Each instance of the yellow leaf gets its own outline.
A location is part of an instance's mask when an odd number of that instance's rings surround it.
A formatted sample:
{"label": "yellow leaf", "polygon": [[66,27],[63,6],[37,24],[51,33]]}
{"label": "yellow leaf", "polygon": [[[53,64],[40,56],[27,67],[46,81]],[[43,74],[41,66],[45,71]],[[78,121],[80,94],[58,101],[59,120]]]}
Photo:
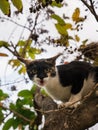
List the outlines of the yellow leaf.
{"label": "yellow leaf", "polygon": [[0,53],[0,56],[7,57],[8,55],[4,53]]}
{"label": "yellow leaf", "polygon": [[80,37],[77,35],[75,35],[75,39],[78,43],[80,41]]}
{"label": "yellow leaf", "polygon": [[66,23],[64,27],[65,27],[66,31],[68,29],[72,29],[72,24],[68,23]]}
{"label": "yellow leaf", "polygon": [[72,16],[72,20],[77,23],[80,22],[82,22],[86,19],[84,17],[80,17],[80,9],[78,8],[76,8]]}
{"label": "yellow leaf", "polygon": [[80,13],[80,9],[78,8],[76,8],[72,16],[73,21],[77,21],[78,18],[79,20]]}

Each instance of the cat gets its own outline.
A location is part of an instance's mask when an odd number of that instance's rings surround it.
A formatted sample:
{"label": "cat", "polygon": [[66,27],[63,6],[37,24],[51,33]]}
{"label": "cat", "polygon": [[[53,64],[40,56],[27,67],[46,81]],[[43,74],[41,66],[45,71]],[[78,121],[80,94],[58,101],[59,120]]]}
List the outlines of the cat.
{"label": "cat", "polygon": [[45,59],[41,59],[32,61],[26,60],[22,61],[26,63],[27,72],[29,77],[37,86],[42,87],[43,87],[51,98],[58,101],[62,101],[62,103],[58,106],[59,108],[66,107],[71,107],[76,108],[79,104],[82,98],[89,93],[94,86],[98,81],[98,67],[95,67],[93,66],[89,63],[82,61],[73,61],[69,63],[56,66],[55,65],[56,59],[62,54],[59,54],[51,58]]}

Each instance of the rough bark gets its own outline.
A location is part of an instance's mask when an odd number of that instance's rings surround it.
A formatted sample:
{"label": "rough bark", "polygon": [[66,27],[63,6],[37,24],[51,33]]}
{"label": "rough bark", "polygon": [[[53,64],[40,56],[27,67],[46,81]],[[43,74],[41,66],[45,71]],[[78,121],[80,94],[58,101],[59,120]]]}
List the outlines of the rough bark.
{"label": "rough bark", "polygon": [[45,122],[43,130],[84,130],[92,126],[98,122],[98,98],[95,94],[95,92],[94,92],[88,96],[84,98],[81,105],[79,105],[79,107],[75,109],[68,109],[64,108],[59,110],[57,107],[57,105],[51,98],[47,97],[45,97],[39,93],[38,92],[35,96],[35,101],[39,107],[41,109],[36,111],[38,111],[43,114],[44,114],[45,118]]}

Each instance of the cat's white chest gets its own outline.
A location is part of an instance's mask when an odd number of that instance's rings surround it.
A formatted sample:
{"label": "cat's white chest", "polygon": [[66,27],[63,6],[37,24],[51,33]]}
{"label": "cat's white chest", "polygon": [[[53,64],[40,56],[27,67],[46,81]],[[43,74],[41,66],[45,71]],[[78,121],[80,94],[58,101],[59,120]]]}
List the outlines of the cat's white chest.
{"label": "cat's white chest", "polygon": [[60,84],[58,75],[55,77],[50,77],[48,81],[47,82],[47,86],[46,84],[45,88],[47,92],[53,99],[63,101],[63,102],[68,101],[71,95],[71,91],[70,93],[71,89],[71,86],[68,86],[64,87]]}

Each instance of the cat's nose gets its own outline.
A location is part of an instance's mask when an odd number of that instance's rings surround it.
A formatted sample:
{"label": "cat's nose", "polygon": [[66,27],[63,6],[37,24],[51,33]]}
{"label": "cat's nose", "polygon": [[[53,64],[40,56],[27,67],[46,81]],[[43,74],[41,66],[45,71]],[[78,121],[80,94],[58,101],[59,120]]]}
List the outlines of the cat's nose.
{"label": "cat's nose", "polygon": [[40,78],[42,80],[46,77],[43,75],[39,75],[38,78]]}

